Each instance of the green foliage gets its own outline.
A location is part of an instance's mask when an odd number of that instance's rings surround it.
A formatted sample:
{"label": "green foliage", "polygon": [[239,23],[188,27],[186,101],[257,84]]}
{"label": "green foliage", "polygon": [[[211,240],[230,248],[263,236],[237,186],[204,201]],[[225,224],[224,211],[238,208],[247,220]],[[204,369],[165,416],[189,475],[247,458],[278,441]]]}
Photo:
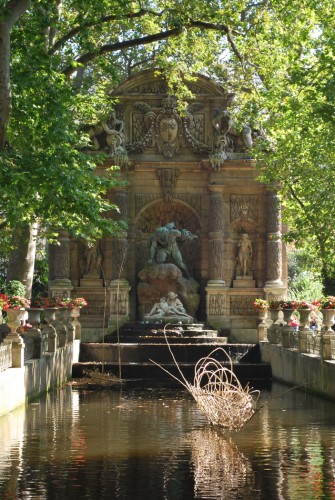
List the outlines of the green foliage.
{"label": "green foliage", "polygon": [[323,295],[323,286],[320,268],[317,261],[310,254],[307,249],[303,250],[296,250],[288,252],[288,300],[304,300],[311,301]]}
{"label": "green foliage", "polygon": [[19,281],[15,280],[13,280],[6,283],[5,284],[3,290],[4,293],[9,296],[25,296],[26,289],[25,288],[24,284]]}
{"label": "green foliage", "polygon": [[42,258],[38,258],[35,262],[35,266],[33,279],[32,292],[32,301],[38,297],[48,297],[48,261],[46,257]]}
{"label": "green foliage", "polygon": [[313,273],[309,271],[303,271],[298,274],[289,282],[288,293],[288,300],[304,300],[311,301],[316,298],[322,296],[323,290],[323,284],[321,280],[321,275],[317,276]]}
{"label": "green foliage", "polygon": [[[15,228],[16,222],[38,220],[49,228],[63,227],[79,237],[97,238],[104,232],[115,232],[121,225],[104,217],[111,207],[106,199],[106,191],[121,180],[114,170],[107,179],[93,175],[96,160],[82,152],[86,142],[79,123],[93,123],[110,108],[109,91],[129,73],[150,67],[158,67],[166,76],[170,90],[183,101],[191,96],[184,82],[192,79],[194,71],[204,72],[224,85],[229,92],[236,92],[234,115],[237,124],[248,123],[266,131],[268,140],[255,147],[254,155],[259,159],[259,179],[268,184],[280,185],[284,219],[289,225],[288,240],[307,247],[320,263],[324,281],[335,274],[335,234],[333,230],[335,195],[332,189],[335,179],[335,79],[334,75],[335,43],[335,11],[332,0],[315,1],[279,0],[268,2],[188,0],[146,0],[139,2],[120,0],[63,0],[61,15],[57,10],[57,2],[42,0],[33,3],[12,30],[11,73],[13,105],[8,138],[12,149],[0,155],[0,182],[2,187],[0,221],[6,219],[8,228]],[[9,7],[23,2],[12,2]]]}

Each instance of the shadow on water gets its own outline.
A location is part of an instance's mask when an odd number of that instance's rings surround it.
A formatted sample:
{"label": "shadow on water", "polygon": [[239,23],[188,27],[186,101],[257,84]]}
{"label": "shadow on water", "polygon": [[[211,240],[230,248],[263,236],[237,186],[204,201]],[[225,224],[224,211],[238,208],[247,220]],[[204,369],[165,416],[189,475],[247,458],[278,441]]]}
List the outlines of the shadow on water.
{"label": "shadow on water", "polygon": [[209,425],[190,395],[182,389],[166,389],[121,388],[94,390],[80,389],[70,386],[48,395],[25,409],[20,409],[0,419],[0,498],[9,499],[123,499],[153,500],[262,498],[281,499],[315,499],[334,498],[335,490],[334,455],[335,445],[335,404],[274,383],[271,391],[262,391],[258,412],[240,432],[230,433]]}

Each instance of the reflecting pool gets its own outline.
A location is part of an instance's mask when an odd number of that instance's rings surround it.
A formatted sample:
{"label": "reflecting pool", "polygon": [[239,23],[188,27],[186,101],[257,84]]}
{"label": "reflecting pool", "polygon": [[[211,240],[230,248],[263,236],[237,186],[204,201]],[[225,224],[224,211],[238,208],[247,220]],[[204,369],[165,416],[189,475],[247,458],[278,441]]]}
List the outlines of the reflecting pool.
{"label": "reflecting pool", "polygon": [[141,389],[85,390],[68,386],[0,419],[0,499],[120,499],[124,500],[251,499],[335,499],[335,404],[284,386],[273,384],[271,391],[262,391],[257,414],[241,431],[230,433],[209,425],[190,395],[182,389]]}

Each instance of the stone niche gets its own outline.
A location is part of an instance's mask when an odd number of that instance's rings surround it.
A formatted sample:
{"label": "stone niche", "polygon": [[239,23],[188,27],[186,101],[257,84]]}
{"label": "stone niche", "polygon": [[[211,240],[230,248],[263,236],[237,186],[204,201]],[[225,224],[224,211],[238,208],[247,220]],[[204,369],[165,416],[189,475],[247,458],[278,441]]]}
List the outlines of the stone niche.
{"label": "stone niche", "polygon": [[[101,340],[104,330],[111,332],[128,321],[141,321],[154,305],[169,292],[176,293],[187,313],[195,320],[219,329],[234,342],[253,342],[257,340],[257,316],[251,305],[255,297],[276,298],[285,297],[287,277],[285,248],[281,240],[282,230],[280,206],[277,193],[257,181],[254,161],[249,150],[262,133],[249,126],[236,126],[228,112],[233,98],[223,87],[200,75],[189,86],[193,95],[182,114],[179,110],[175,96],[170,95],[164,78],[148,70],[133,76],[117,87],[111,95],[112,102],[106,122],[90,125],[88,129],[92,144],[90,154],[103,151],[109,156],[96,172],[101,176],[111,165],[118,164],[128,185],[109,194],[109,199],[118,205],[120,212],[109,216],[126,218],[129,228],[118,238],[107,236],[90,248],[82,241],[70,241],[63,234],[60,246],[53,248],[50,259],[50,290],[61,290],[69,295],[86,297],[91,305],[82,312],[83,340]],[[175,239],[181,259],[176,255],[177,249],[165,248],[155,231],[169,224],[181,233]],[[153,255],[153,241],[156,237],[160,251]],[[194,239],[182,237],[182,229],[194,235]]]}

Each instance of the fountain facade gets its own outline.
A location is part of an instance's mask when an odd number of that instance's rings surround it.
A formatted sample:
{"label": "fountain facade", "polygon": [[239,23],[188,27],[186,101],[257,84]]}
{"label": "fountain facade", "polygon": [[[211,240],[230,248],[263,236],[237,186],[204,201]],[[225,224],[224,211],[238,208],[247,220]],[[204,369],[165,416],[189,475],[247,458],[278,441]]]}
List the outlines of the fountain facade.
{"label": "fountain facade", "polygon": [[[109,194],[109,198],[119,206],[119,214],[110,214],[128,220],[128,229],[117,237],[106,236],[94,246],[89,246],[83,241],[69,239],[65,233],[61,235],[60,245],[50,248],[50,293],[86,297],[89,303],[81,315],[83,341],[101,341],[104,333],[111,333],[129,322],[157,319],[150,311],[172,292],[183,306],[173,321],[187,323],[190,316],[194,322],[207,324],[234,342],[256,342],[258,317],[252,306],[255,297],[276,299],[285,297],[287,279],[285,249],[281,240],[282,228],[277,192],[256,180],[255,162],[251,157],[250,148],[262,135],[261,131],[248,127],[238,127],[233,121],[228,110],[234,96],[206,77],[199,76],[189,86],[194,96],[181,113],[175,97],[170,95],[164,78],[147,71],[133,76],[115,89],[112,98],[118,101],[106,122],[90,129],[93,153],[105,151],[109,156],[96,171],[102,176],[112,164],[120,164],[122,175],[129,183]],[[159,313],[162,318],[171,320],[171,315]]]}

